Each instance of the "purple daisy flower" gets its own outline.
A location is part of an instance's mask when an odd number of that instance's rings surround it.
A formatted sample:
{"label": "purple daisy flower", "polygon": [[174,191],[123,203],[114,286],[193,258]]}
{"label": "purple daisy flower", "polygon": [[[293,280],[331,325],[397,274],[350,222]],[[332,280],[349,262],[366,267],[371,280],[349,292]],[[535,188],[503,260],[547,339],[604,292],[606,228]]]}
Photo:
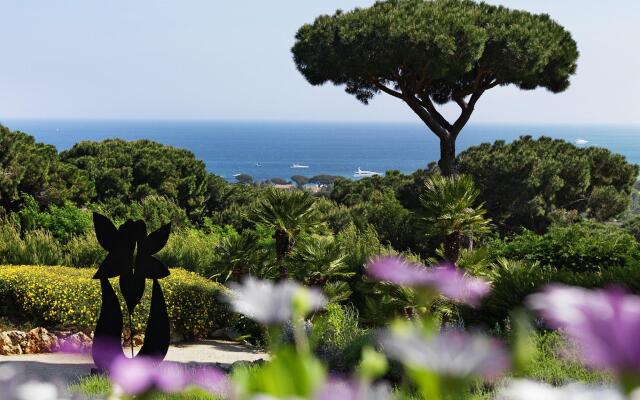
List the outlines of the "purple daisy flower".
{"label": "purple daisy flower", "polygon": [[191,378],[186,369],[182,365],[170,362],[164,362],[157,366],[154,375],[154,386],[159,390],[166,393],[174,393],[179,392],[191,383],[189,378]]}
{"label": "purple daisy flower", "polygon": [[158,364],[144,357],[129,358],[123,357],[118,357],[112,364],[110,370],[110,377],[113,383],[126,394],[135,396],[146,392],[154,387],[155,383],[155,369]]}
{"label": "purple daisy flower", "polygon": [[580,358],[591,367],[608,370],[620,374],[640,374],[640,347],[637,343],[640,336],[640,296],[630,295],[619,289],[593,290],[557,285],[547,287],[543,292],[530,296],[527,301],[530,308],[540,313],[548,325],[554,328],[562,328],[570,338],[574,340],[580,349]]}
{"label": "purple daisy flower", "polygon": [[451,264],[443,264],[432,267],[411,263],[399,256],[382,256],[373,260],[366,268],[368,275],[377,280],[392,283],[400,286],[413,287],[428,287],[436,290],[449,299],[476,307],[484,297],[489,294],[491,288],[488,282],[480,278],[468,276],[463,271]]}
{"label": "purple daisy flower", "polygon": [[164,392],[171,393],[179,392],[188,386],[191,382],[190,376],[185,368],[179,364],[168,362],[160,363],[156,360],[152,358],[139,356],[134,358],[118,357],[113,363],[109,371],[112,382],[123,392],[128,395],[139,395],[154,389]]}
{"label": "purple daisy flower", "polygon": [[228,396],[231,392],[231,383],[225,373],[218,368],[206,367],[204,368],[200,368],[194,371],[191,380],[191,384],[197,386],[210,393],[223,397]]}

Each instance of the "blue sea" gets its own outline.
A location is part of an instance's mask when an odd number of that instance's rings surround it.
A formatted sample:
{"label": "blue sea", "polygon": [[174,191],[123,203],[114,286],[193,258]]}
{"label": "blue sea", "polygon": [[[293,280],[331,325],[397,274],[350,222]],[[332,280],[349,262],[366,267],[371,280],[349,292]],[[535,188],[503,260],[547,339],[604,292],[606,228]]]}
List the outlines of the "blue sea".
{"label": "blue sea", "polygon": [[[235,174],[244,173],[259,181],[277,177],[288,178],[294,175],[312,176],[322,174],[351,177],[358,168],[381,172],[394,169],[409,173],[438,159],[439,147],[436,137],[419,123],[355,123],[265,122],[189,121],[148,120],[19,120],[5,119],[0,122],[14,130],[21,130],[34,136],[39,141],[54,145],[59,150],[67,149],[82,140],[101,140],[109,138],[121,138],[126,140],[147,139],[169,145],[188,149],[205,162],[208,170],[232,181]],[[498,140],[512,141],[521,135],[546,136],[564,139],[573,143],[586,141],[583,146],[601,146],[626,156],[630,162],[640,163],[640,126],[593,125],[491,124],[472,124],[464,129],[459,137],[457,147],[458,152],[476,144]],[[291,169],[293,163],[308,165],[308,169]]]}

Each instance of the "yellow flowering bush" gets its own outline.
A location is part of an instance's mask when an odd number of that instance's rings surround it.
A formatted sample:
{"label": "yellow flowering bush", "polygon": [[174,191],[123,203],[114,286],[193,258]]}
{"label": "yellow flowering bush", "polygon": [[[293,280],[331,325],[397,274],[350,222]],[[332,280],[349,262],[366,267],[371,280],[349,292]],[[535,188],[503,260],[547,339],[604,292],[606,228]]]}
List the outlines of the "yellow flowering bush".
{"label": "yellow flowering bush", "polygon": [[[59,266],[0,266],[0,315],[40,322],[46,325],[75,329],[89,332],[93,330],[100,310],[101,298],[99,281],[92,279],[94,271],[90,269],[81,269]],[[186,338],[202,337],[212,330],[233,325],[236,318],[218,298],[226,291],[225,287],[191,272],[176,268],[171,270],[171,275],[161,281],[167,304],[173,332]],[[152,284],[148,281],[143,301],[134,312],[133,319],[134,331],[143,332],[149,310]],[[121,299],[121,307],[126,320],[128,320],[125,304],[119,292],[118,278],[112,280],[112,284]]]}

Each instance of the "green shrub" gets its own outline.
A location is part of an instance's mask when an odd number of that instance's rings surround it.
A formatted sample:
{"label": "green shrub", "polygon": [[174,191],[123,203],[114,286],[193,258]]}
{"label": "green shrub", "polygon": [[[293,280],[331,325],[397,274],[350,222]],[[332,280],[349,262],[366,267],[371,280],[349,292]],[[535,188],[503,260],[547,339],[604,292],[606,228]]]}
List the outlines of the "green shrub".
{"label": "green shrub", "polygon": [[23,256],[24,250],[22,241],[20,237],[20,230],[18,225],[13,221],[5,219],[6,220],[0,220],[0,263],[9,264],[20,264],[21,258]]}
{"label": "green shrub", "polygon": [[395,196],[394,192],[389,189],[383,192],[375,191],[371,195],[368,200],[358,204],[352,207],[353,219],[356,220],[360,219],[374,227],[378,235],[380,242],[391,245],[395,248],[401,251],[411,247],[418,235],[414,227],[417,223],[412,217],[411,212],[403,206]]}
{"label": "green shrub", "polygon": [[59,265],[63,264],[75,267],[97,267],[106,254],[97,241],[93,232],[89,232],[81,236],[74,236],[67,243],[62,244],[47,231],[37,230],[25,232],[24,237],[21,238],[19,224],[8,220],[0,221],[0,265]]}
{"label": "green shrub", "polygon": [[[15,314],[7,316],[17,319],[33,320],[48,326],[73,328],[89,332],[95,327],[101,301],[99,281],[92,279],[94,270],[55,266],[0,266],[0,303],[8,305],[4,311],[12,310]],[[181,269],[171,269],[171,275],[161,281],[167,304],[173,332],[186,338],[202,337],[212,330],[233,325],[237,318],[229,312],[225,304],[218,302],[217,298],[227,290],[223,286]],[[134,330],[143,332],[149,310],[151,291],[149,283],[142,302],[133,315]],[[118,280],[112,280],[112,286],[119,292]],[[126,315],[125,302],[121,299],[123,314]]]}
{"label": "green shrub", "polygon": [[315,347],[317,355],[328,364],[331,370],[344,372],[353,371],[360,359],[362,348],[371,342],[371,336],[369,331],[358,326],[358,313],[354,308],[331,303],[326,308],[325,312],[313,321],[312,338],[316,345]]}
{"label": "green shrub", "polygon": [[179,266],[187,270],[204,274],[209,271],[218,258],[215,249],[220,240],[220,236],[216,234],[205,234],[204,232],[191,228],[176,231],[172,233],[166,246],[158,255],[159,259],[169,266]]}
{"label": "green shrub", "polygon": [[64,243],[76,236],[84,234],[92,229],[91,213],[85,209],[80,209],[70,202],[65,202],[62,206],[52,205],[45,211],[39,211],[38,205],[34,199],[30,196],[24,196],[25,207],[18,213],[23,231],[40,230],[47,231],[56,239]]}
{"label": "green shrub", "polygon": [[624,221],[622,228],[627,232],[635,237],[636,241],[640,241],[640,215],[636,214]]}
{"label": "green shrub", "polygon": [[63,251],[62,247],[50,233],[39,230],[29,232],[25,235],[24,239],[20,237],[20,231],[18,225],[12,221],[0,221],[0,263],[18,265],[22,264],[37,265],[54,265],[63,262]]}
{"label": "green shrub", "polygon": [[491,293],[484,301],[479,310],[465,310],[462,317],[467,323],[484,325],[490,327],[504,323],[512,311],[523,306],[526,297],[540,290],[545,286],[552,283],[557,283],[588,288],[600,288],[613,286],[625,288],[633,293],[640,294],[640,266],[631,266],[615,267],[589,272],[577,272],[566,270],[561,270],[533,263],[513,261],[503,261],[494,273]]}
{"label": "green shrub", "polygon": [[544,332],[536,334],[533,338],[536,348],[536,353],[532,360],[527,364],[522,374],[530,379],[547,383],[555,386],[559,386],[578,381],[592,383],[610,383],[611,377],[601,372],[595,371],[588,368],[578,361],[577,354],[571,354],[569,349],[574,348],[567,338],[557,332]]}
{"label": "green shrub", "polygon": [[616,226],[593,222],[583,222],[569,225],[560,224],[552,225],[546,234],[540,235],[527,231],[506,242],[496,240],[489,245],[490,252],[493,256],[532,261],[558,269],[566,269],[574,271],[597,271],[604,267],[637,265],[640,258],[640,247],[633,236]]}
{"label": "green shrub", "polygon": [[81,236],[77,236],[71,239],[64,247],[65,255],[65,260],[63,264],[69,266],[83,268],[97,268],[107,255],[107,253],[98,242],[94,232],[92,231]]}
{"label": "green shrub", "polygon": [[59,264],[60,260],[63,260],[63,249],[59,242],[52,236],[52,234],[46,231],[37,230],[28,233],[24,239],[24,249],[22,254],[23,259],[15,263],[21,263],[31,265],[54,265]]}
{"label": "green shrub", "polygon": [[182,228],[190,225],[189,219],[185,210],[181,208],[173,201],[165,196],[155,195],[149,195],[138,201],[134,201],[130,203],[123,203],[112,199],[106,203],[98,204],[93,207],[98,212],[109,217],[113,220],[123,222],[128,219],[145,221],[148,231],[152,231],[156,230],[170,221],[174,228]]}
{"label": "green shrub", "polygon": [[349,266],[349,270],[358,273],[362,272],[365,265],[373,256],[381,253],[384,247],[380,242],[377,234],[374,228],[370,226],[366,226],[362,231],[358,230],[355,225],[351,224],[336,236],[336,241],[346,252],[345,263]]}
{"label": "green shrub", "polygon": [[[37,230],[28,231],[21,237],[19,225],[13,220],[0,220],[0,265],[65,265],[75,267],[87,267],[96,268],[107,255],[98,242],[93,231],[77,236],[72,236],[67,242],[62,243],[53,236],[49,231]],[[179,229],[172,233],[167,245],[158,256],[165,264],[174,267],[179,267],[203,274],[211,272],[211,267],[220,259],[215,250],[223,235],[236,232],[222,228],[216,230],[210,227],[212,233],[205,233],[194,228]]]}

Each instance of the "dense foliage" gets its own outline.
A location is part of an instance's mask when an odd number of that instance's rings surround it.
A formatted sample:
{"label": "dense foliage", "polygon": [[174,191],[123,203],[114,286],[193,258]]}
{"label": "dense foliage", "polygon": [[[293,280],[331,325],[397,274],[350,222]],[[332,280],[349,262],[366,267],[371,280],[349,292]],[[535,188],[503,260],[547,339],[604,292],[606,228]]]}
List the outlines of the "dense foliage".
{"label": "dense foliage", "polygon": [[[236,184],[204,171],[202,163],[190,153],[149,142],[108,141],[100,143],[82,143],[58,158],[53,149],[51,161],[64,165],[86,179],[88,187],[101,187],[103,198],[90,190],[91,198],[79,199],[66,192],[61,197],[39,196],[36,190],[19,191],[0,222],[0,264],[60,265],[96,269],[105,255],[94,235],[90,217],[93,210],[105,214],[120,224],[129,218],[145,220],[151,230],[171,221],[175,228],[159,258],[169,266],[187,269],[209,280],[227,285],[243,281],[248,275],[266,279],[290,278],[307,285],[319,287],[331,303],[326,312],[313,317],[312,335],[317,353],[333,370],[353,370],[363,347],[370,343],[372,329],[398,317],[409,318],[419,312],[420,296],[412,289],[366,279],[364,267],[374,256],[401,254],[413,262],[433,264],[449,258],[468,273],[493,280],[494,291],[475,313],[446,301],[436,301],[431,311],[445,322],[508,326],[509,315],[528,295],[551,281],[593,287],[636,282],[640,254],[636,212],[626,205],[636,190],[633,185],[637,167],[627,163],[622,157],[599,148],[579,148],[562,141],[545,138],[535,140],[525,137],[509,145],[501,142],[473,147],[459,156],[460,168],[468,175],[446,178],[431,167],[406,175],[391,170],[385,175],[355,180],[314,177],[324,185],[319,193],[305,191],[306,177],[292,179],[301,188],[277,191],[269,182]],[[72,301],[66,286],[93,297],[93,286],[87,286],[89,270],[61,269],[57,267],[35,267],[45,283],[50,279],[47,271],[64,272],[63,283],[56,284],[62,301]],[[46,324],[77,324],[89,327],[92,320],[82,320],[96,310],[82,313],[41,304],[24,314],[31,318],[52,313]],[[208,304],[216,300],[209,290],[180,285],[170,296],[183,304]],[[260,342],[264,332],[244,318],[235,327]],[[47,301],[55,302],[58,296],[26,278],[24,289],[11,289],[24,295],[28,283]],[[37,144],[3,158],[5,165],[17,165]],[[218,315],[206,314],[198,324],[220,327]],[[169,190],[154,173],[168,174],[171,188],[186,186],[187,191]],[[167,171],[155,162],[185,166]],[[600,222],[620,214],[625,223]],[[192,331],[195,322],[180,323]],[[123,161],[123,170],[113,167]],[[55,182],[55,174],[44,181]],[[495,178],[486,170],[494,168]],[[114,186],[107,191],[109,178]],[[459,256],[452,256],[455,246]]]}
{"label": "dense foliage", "polygon": [[501,228],[508,231],[522,227],[542,232],[554,218],[569,213],[585,214],[599,220],[607,220],[618,215],[627,209],[633,186],[640,171],[636,165],[629,164],[623,156],[612,153],[605,149],[592,147],[579,148],[565,141],[543,137],[539,139],[524,136],[508,145],[503,141],[475,146],[461,153],[458,158],[460,171],[472,176],[479,188],[488,213]]}
{"label": "dense foliage", "polygon": [[[569,32],[545,14],[538,15],[468,0],[389,0],[376,2],[372,7],[320,16],[313,23],[302,26],[296,34],[296,42],[292,50],[297,68],[312,85],[320,85],[328,82],[346,86],[346,91],[365,104],[377,94],[383,92],[404,101],[440,140],[440,169],[445,176],[455,171],[455,144],[457,136],[469,120],[477,102],[484,92],[497,86],[513,85],[526,90],[542,87],[556,93],[567,89],[571,75],[575,73],[578,54],[577,46]],[[435,106],[454,101],[460,108],[460,116],[450,123]]]}
{"label": "dense foliage", "polygon": [[35,142],[33,137],[21,132],[13,132],[0,124],[0,206],[9,211],[15,211],[20,208],[23,203],[23,194],[31,195],[41,205],[56,204],[60,205],[66,200],[72,200],[82,205],[92,198],[95,189],[93,182],[88,177],[86,173],[71,165],[62,162],[56,150],[53,146]]}
{"label": "dense foliage", "polygon": [[577,272],[588,271],[596,271],[618,266],[633,267],[640,267],[640,246],[633,236],[618,227],[592,222],[552,225],[544,235],[538,235],[531,231],[526,231],[507,240],[496,240],[489,244],[490,251],[494,256],[534,262],[557,269],[564,269]]}
{"label": "dense foliage", "polygon": [[609,287],[624,288],[636,294],[640,294],[640,268],[637,264],[633,266],[615,267],[597,271],[579,272],[564,269],[560,270],[535,263],[502,260],[494,266],[493,276],[492,291],[478,310],[463,310],[462,318],[470,325],[480,324],[487,328],[508,325],[510,317],[514,311],[523,308],[526,297],[542,289],[549,284],[563,284],[588,288],[605,288]]}
{"label": "dense foliage", "polygon": [[127,205],[134,201],[141,200],[150,195],[161,195],[173,201],[182,208],[192,217],[197,217],[203,214],[207,196],[207,173],[203,162],[196,159],[191,152],[145,140],[129,142],[116,139],[100,142],[82,142],[75,145],[70,149],[61,153],[62,161],[84,171],[95,184],[96,192],[93,202],[121,205]]}
{"label": "dense foliage", "polygon": [[464,238],[472,240],[479,234],[489,232],[489,221],[485,216],[485,211],[482,204],[477,204],[477,199],[480,193],[476,188],[471,178],[463,175],[451,176],[433,175],[426,180],[424,189],[420,197],[422,218],[431,232],[444,238],[444,258],[453,263],[457,263],[459,257],[461,242]]}

